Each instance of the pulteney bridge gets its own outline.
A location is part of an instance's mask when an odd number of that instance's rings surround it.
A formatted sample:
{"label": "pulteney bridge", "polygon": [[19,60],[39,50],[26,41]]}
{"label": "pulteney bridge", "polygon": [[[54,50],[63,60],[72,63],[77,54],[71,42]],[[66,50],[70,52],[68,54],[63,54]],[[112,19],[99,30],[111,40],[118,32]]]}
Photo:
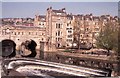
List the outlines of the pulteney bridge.
{"label": "pulteney bridge", "polygon": [[[40,46],[41,42],[44,42],[44,50],[47,50],[47,46],[45,45],[47,45],[45,31],[46,33],[45,28],[36,27],[32,27],[31,25],[31,27],[19,26],[0,26],[0,41],[2,44],[1,43],[2,49],[1,48],[3,56],[5,56],[9,54],[7,53],[12,54],[8,52],[16,52],[17,49],[17,51],[21,49],[23,50],[23,53],[25,49],[23,48],[25,47],[21,47],[21,45],[25,44],[26,46],[29,42],[30,45],[26,47],[27,48],[30,50],[33,46],[35,49],[40,49]],[[16,55],[14,54],[10,55],[12,56]],[[32,47],[31,46],[32,44]]]}

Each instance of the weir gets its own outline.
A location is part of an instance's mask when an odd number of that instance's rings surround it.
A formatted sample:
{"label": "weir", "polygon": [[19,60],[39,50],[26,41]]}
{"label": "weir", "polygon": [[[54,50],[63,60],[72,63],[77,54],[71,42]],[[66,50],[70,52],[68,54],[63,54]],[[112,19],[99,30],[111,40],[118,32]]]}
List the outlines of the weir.
{"label": "weir", "polygon": [[31,74],[29,74],[29,76],[42,76],[43,74],[47,76],[49,75],[50,77],[52,76],[54,77],[55,75],[54,74],[56,73],[60,75],[62,74],[62,76],[71,76],[86,77],[104,77],[108,76],[108,74],[109,72],[104,70],[94,69],[89,68],[85,67],[79,66],[70,65],[57,63],[53,62],[43,61],[38,59],[24,58],[14,58],[10,59],[6,59],[4,60],[2,65],[7,76],[9,74],[10,70],[14,70],[18,72],[23,74],[23,72],[26,72],[27,77],[28,76],[28,71],[29,73],[31,70]]}

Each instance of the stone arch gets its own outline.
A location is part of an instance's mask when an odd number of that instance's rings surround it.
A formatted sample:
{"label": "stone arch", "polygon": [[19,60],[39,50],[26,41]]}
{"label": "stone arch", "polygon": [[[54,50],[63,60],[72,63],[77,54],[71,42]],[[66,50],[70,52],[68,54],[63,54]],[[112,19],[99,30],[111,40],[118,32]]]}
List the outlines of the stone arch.
{"label": "stone arch", "polygon": [[16,44],[13,40],[7,39],[1,41],[2,45],[2,57],[15,57],[16,55]]}
{"label": "stone arch", "polygon": [[[36,52],[36,48],[37,44],[34,40],[30,39],[31,40],[26,40],[26,41],[21,43],[21,47],[22,47],[27,50],[31,52],[29,55],[20,55],[23,57],[35,57],[37,53]],[[25,51],[25,50],[24,49],[24,51]]]}

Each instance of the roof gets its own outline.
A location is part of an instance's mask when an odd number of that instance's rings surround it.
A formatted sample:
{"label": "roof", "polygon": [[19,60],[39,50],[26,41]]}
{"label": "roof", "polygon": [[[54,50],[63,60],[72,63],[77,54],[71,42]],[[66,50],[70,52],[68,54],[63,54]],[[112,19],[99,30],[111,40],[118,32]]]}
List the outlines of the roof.
{"label": "roof", "polygon": [[68,18],[73,19],[73,16],[68,14],[67,17]]}
{"label": "roof", "polygon": [[62,10],[52,10],[53,12],[58,13],[67,13]]}
{"label": "roof", "polygon": [[94,15],[93,20],[97,19],[100,20],[100,18],[96,16],[95,17]]}
{"label": "roof", "polygon": [[44,15],[39,15],[39,18],[46,18],[46,16]]}

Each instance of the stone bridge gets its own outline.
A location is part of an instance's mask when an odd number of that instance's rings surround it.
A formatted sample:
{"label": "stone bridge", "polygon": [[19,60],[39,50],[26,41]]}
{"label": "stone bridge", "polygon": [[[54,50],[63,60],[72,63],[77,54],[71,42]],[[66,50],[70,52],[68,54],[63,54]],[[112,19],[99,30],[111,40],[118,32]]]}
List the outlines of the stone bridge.
{"label": "stone bridge", "polygon": [[[44,28],[36,27],[30,26],[32,27],[18,26],[0,26],[0,41],[2,44],[1,43],[2,49],[0,50],[4,51],[4,54],[7,54],[7,51],[11,51],[12,53],[12,50],[18,50],[22,49],[21,45],[28,41],[28,42],[32,41],[36,44],[35,48],[38,49],[40,49],[40,42],[44,42],[44,49],[45,51],[49,49],[46,48],[49,48],[45,45],[47,45],[47,41],[45,33],[46,33],[46,29]],[[32,43],[31,45],[33,45]]]}

